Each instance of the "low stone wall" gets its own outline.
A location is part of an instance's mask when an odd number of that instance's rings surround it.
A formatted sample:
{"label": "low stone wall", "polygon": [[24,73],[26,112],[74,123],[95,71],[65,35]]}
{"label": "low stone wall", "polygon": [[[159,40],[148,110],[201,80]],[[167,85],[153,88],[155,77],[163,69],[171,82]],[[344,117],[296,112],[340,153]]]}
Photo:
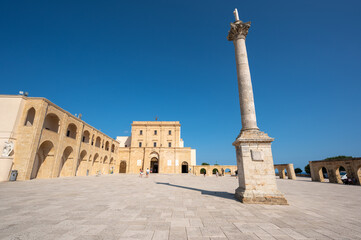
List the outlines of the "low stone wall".
{"label": "low stone wall", "polygon": [[360,185],[361,179],[361,158],[352,158],[348,159],[337,159],[331,160],[311,161],[309,162],[311,174],[312,181],[324,182],[325,178],[329,178],[329,183],[343,183],[341,178],[340,167],[344,168],[348,178],[350,178],[354,185],[355,184]]}
{"label": "low stone wall", "polygon": [[[215,168],[217,172],[218,170],[219,176],[224,175],[235,175],[236,169],[237,171],[237,166],[235,165],[198,165],[196,166],[192,166],[192,168],[191,172],[195,175],[200,176],[198,175],[203,175],[201,172],[201,171],[203,168],[206,172],[206,176],[211,176],[213,175],[213,171]],[[227,171],[229,170],[231,172],[226,172],[227,169]]]}

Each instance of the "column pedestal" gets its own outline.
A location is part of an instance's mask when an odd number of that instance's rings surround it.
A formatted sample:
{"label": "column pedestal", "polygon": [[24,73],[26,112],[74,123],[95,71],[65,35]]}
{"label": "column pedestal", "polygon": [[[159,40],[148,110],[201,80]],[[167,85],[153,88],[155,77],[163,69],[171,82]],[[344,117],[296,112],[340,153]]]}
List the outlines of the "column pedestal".
{"label": "column pedestal", "polygon": [[238,172],[239,187],[236,189],[235,196],[237,199],[244,203],[261,204],[288,205],[287,201],[282,193],[277,188],[271,146],[271,144],[274,139],[270,137],[265,133],[258,130],[243,130],[233,144],[236,149]]}

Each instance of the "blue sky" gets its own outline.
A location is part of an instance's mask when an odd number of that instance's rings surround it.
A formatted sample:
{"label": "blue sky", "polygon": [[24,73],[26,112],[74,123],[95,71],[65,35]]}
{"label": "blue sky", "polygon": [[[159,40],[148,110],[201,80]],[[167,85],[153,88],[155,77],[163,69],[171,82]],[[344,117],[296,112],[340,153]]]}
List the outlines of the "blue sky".
{"label": "blue sky", "polygon": [[197,163],[236,164],[235,152],[232,144],[241,129],[241,124],[233,43],[226,40],[230,22],[234,20],[233,9],[237,6],[241,20],[253,22],[246,41],[254,90],[257,118],[260,129],[275,138],[273,152],[275,163],[293,163],[302,168],[310,161],[337,155],[361,156],[361,80],[361,30],[361,1],[207,1],[0,1],[0,79],[1,83],[0,94],[17,94],[19,90],[29,91],[30,96],[47,98],[73,114],[82,113],[84,120],[112,137],[129,134],[132,121],[154,120],[156,115],[163,121],[179,120],[182,125],[182,136],[186,145],[197,149]]}

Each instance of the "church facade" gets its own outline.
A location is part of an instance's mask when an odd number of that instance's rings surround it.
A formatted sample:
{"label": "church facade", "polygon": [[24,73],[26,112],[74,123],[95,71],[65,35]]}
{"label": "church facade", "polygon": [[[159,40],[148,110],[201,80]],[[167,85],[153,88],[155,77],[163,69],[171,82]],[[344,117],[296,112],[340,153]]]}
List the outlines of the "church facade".
{"label": "church facade", "polygon": [[148,169],[153,173],[188,173],[196,163],[196,150],[189,147],[184,147],[184,143],[181,138],[180,123],[177,121],[134,121],[132,124],[131,137],[117,137],[119,144],[119,148],[118,152],[121,165],[120,172],[139,173],[140,169],[144,170]]}

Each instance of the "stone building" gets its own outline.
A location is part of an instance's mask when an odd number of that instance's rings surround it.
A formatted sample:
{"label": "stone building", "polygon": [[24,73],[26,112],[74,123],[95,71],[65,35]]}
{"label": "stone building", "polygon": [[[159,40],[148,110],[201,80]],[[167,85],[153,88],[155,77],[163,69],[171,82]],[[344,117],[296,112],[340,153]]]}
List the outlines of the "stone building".
{"label": "stone building", "polygon": [[[18,170],[18,180],[26,180],[36,178],[52,178],[62,176],[75,176],[100,173],[108,173],[111,171],[118,171],[119,166],[117,154],[118,146],[118,142],[110,137],[44,98],[30,97],[7,95],[0,95],[0,149],[3,149],[6,142],[13,142],[14,148],[6,159],[13,162],[12,169]],[[0,168],[4,169],[4,160],[2,156],[0,163]]]}
{"label": "stone building", "polygon": [[27,180],[35,178],[52,178],[64,176],[79,176],[114,173],[138,173],[140,168],[146,169],[150,168],[155,173],[187,173],[192,166],[196,165],[195,150],[185,146],[180,136],[180,122],[133,122],[131,137],[118,137],[118,141],[110,137],[46,99],[34,97],[27,97],[20,95],[0,95],[0,148],[3,152],[0,158],[0,181],[6,181],[11,169],[18,171],[18,180]]}
{"label": "stone building", "polygon": [[180,125],[179,121],[134,121],[132,124],[131,136],[127,137],[117,137],[117,141],[121,144],[118,151],[120,163],[120,172],[135,173],[139,173],[139,170],[149,168],[152,173],[188,173],[196,163],[196,150],[189,147],[184,147],[184,143],[181,138]]}

